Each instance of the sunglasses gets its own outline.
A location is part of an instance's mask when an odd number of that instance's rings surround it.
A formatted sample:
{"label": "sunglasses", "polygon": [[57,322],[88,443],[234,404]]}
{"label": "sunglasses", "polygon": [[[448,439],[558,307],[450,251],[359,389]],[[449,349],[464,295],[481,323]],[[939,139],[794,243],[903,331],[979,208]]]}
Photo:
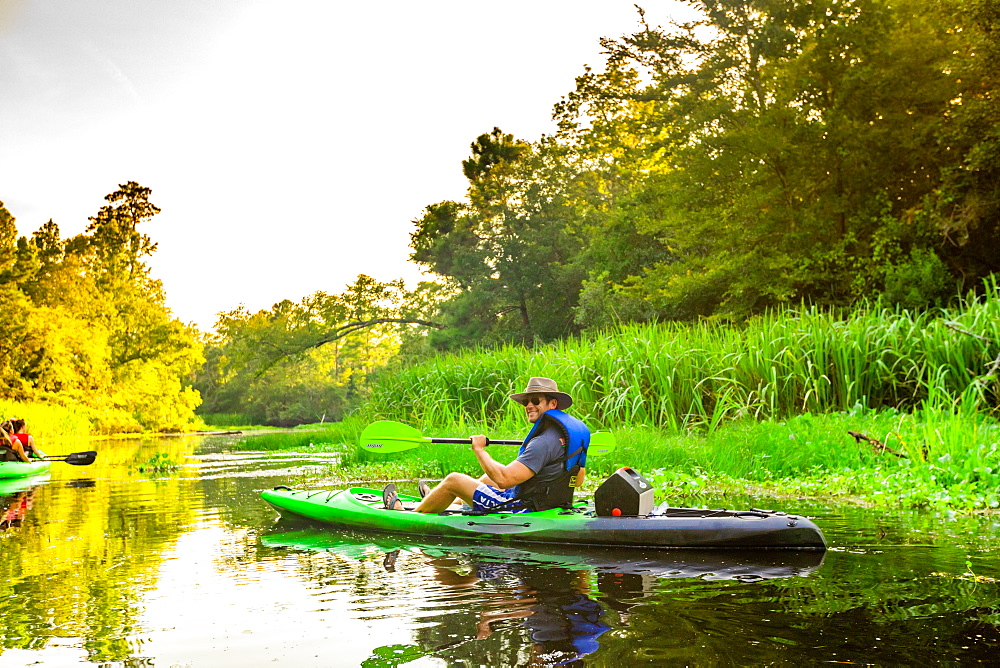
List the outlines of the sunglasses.
{"label": "sunglasses", "polygon": [[546,402],[550,400],[548,396],[544,396],[540,397],[536,396],[526,400],[526,405],[530,404],[531,405],[536,406],[540,405],[543,401]]}

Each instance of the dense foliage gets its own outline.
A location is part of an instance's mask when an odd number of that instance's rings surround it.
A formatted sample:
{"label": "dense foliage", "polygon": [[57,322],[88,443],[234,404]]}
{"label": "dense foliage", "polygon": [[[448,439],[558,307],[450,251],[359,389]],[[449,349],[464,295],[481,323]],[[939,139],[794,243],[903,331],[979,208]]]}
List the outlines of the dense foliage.
{"label": "dense foliage", "polygon": [[[411,232],[412,257],[441,278],[409,292],[401,282],[382,283],[364,276],[338,296],[323,292],[252,314],[241,307],[222,315],[194,384],[205,400],[201,411],[245,423],[287,424],[338,419],[359,406],[371,375],[392,360],[419,358],[432,349],[484,346],[501,351],[481,370],[507,382],[526,370],[508,368],[503,344],[534,345],[626,323],[704,320],[695,328],[633,330],[639,342],[674,337],[672,344],[632,343],[627,355],[599,339],[571,373],[593,398],[597,420],[633,419],[659,425],[710,424],[732,414],[771,415],[863,405],[915,405],[937,385],[933,373],[967,385],[968,367],[907,367],[914,341],[943,336],[940,326],[925,328],[920,313],[981,287],[1000,266],[1000,30],[1000,17],[991,0],[688,0],[701,17],[691,23],[657,26],[639,9],[636,33],[602,40],[604,63],[586,68],[553,112],[559,131],[533,142],[495,129],[476,138],[461,168],[469,183],[467,198],[428,205]],[[157,214],[147,189],[131,182],[109,197],[85,234],[63,242],[51,221],[29,238],[17,239],[12,218],[2,209],[0,243],[8,251],[0,265],[0,305],[25,314],[24,327],[5,338],[9,396],[78,402],[94,408],[112,429],[175,428],[189,419],[199,396],[182,382],[201,357],[193,336],[163,306],[162,288],[142,263],[156,245],[135,227]],[[844,326],[827,325],[827,314],[876,296],[880,306],[862,334],[847,334],[859,347],[838,349]],[[412,416],[447,404],[433,391],[414,400]],[[892,371],[861,374],[852,358],[875,360]],[[622,378],[636,376],[637,397],[619,393]],[[757,317],[749,329],[716,329],[711,322],[741,323]],[[450,378],[447,391],[481,384]],[[725,351],[721,360],[690,351]],[[791,333],[788,306],[799,311]],[[476,409],[485,417],[492,398]]]}
{"label": "dense foliage", "polygon": [[456,292],[441,308],[448,327],[432,337],[441,346],[548,340],[614,320],[742,318],[782,304],[847,305],[877,293],[888,303],[920,308],[944,303],[1000,268],[1000,107],[997,94],[1000,59],[1000,16],[990,0],[688,0],[702,13],[701,21],[665,28],[651,26],[640,9],[641,27],[635,34],[602,41],[606,61],[602,70],[587,68],[573,91],[555,107],[560,131],[531,144],[497,130],[477,138],[463,167],[470,184],[467,200],[429,205],[412,235],[413,258],[445,278]]}
{"label": "dense foliage", "polygon": [[150,190],[130,181],[105,198],[108,203],[98,211],[83,234],[63,240],[58,227],[51,219],[28,237],[18,237],[14,217],[0,204],[0,304],[8,322],[0,337],[0,367],[6,380],[0,387],[0,399],[71,406],[83,409],[99,432],[121,432],[147,430],[177,431],[191,424],[199,398],[186,379],[203,358],[196,332],[171,316],[160,281],[152,278],[144,259],[155,251],[157,245],[137,228],[160,212],[149,200]]}

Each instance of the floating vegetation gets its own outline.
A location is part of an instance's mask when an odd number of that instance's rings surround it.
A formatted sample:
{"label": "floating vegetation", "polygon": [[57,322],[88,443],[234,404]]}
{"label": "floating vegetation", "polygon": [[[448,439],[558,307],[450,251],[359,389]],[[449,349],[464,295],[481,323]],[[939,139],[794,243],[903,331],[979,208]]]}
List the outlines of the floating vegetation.
{"label": "floating vegetation", "polygon": [[168,453],[158,452],[136,468],[140,473],[149,474],[162,474],[174,472],[180,467],[180,463],[173,460]]}

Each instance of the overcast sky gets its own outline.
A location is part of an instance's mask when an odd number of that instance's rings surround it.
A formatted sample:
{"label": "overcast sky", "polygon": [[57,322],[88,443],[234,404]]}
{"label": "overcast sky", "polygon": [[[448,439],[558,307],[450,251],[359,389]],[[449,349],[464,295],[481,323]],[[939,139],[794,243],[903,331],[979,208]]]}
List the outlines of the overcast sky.
{"label": "overcast sky", "polygon": [[[629,34],[638,28],[638,12],[629,0],[441,0],[356,3],[299,0],[0,0],[0,199],[16,218],[20,234],[27,235],[52,218],[66,237],[81,232],[117,185],[132,179],[149,188],[162,213],[140,229],[160,244],[150,261],[154,275],[164,281],[170,308],[178,318],[210,330],[218,313],[244,305],[254,311],[286,298],[296,301],[316,291],[339,292],[361,272],[382,280],[421,278],[419,268],[408,261],[411,225],[427,204],[464,196],[466,184],[460,168],[474,138],[496,126],[530,141],[552,130],[551,107],[570,90],[585,64],[601,65],[599,37]],[[673,0],[650,0],[643,4],[651,24],[666,24],[684,8]]]}

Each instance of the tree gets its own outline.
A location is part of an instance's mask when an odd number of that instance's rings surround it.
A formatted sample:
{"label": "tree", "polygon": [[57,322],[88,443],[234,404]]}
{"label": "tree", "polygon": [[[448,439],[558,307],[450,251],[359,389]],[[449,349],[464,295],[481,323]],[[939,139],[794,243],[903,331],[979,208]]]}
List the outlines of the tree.
{"label": "tree", "polygon": [[948,109],[963,83],[948,64],[964,38],[936,7],[923,2],[870,0],[815,2],[709,0],[691,2],[704,13],[701,21],[664,30],[646,25],[634,35],[602,41],[608,56],[606,72],[585,71],[574,92],[555,109],[563,141],[571,142],[598,175],[596,182],[619,184],[613,203],[595,218],[594,241],[641,235],[660,250],[647,252],[640,271],[620,263],[591,265],[588,289],[605,291],[609,281],[620,296],[651,305],[662,318],[720,314],[740,316],[796,299],[843,305],[884,286],[894,267],[911,263],[915,248],[939,252],[932,224],[912,216],[954,160],[953,148],[940,140]]}
{"label": "tree", "polygon": [[949,101],[942,126],[942,140],[954,157],[943,169],[941,181],[920,206],[914,208],[911,218],[931,226],[937,234],[939,251],[955,275],[962,276],[966,288],[975,284],[983,278],[1000,270],[1000,10],[992,0],[958,0],[944,4],[945,20],[953,32],[963,37],[944,66],[952,71],[960,84],[957,91]]}
{"label": "tree", "polygon": [[29,238],[18,237],[14,218],[0,203],[0,307],[8,322],[0,336],[0,371],[8,381],[0,387],[0,397],[22,400],[42,400],[83,405],[91,409],[97,431],[180,430],[191,424],[200,399],[187,380],[194,367],[202,362],[201,347],[196,331],[174,319],[166,306],[162,283],[152,278],[144,259],[156,250],[156,244],[136,228],[160,211],[148,200],[151,190],[130,181],[105,198],[109,203],[100,209],[85,233],[63,241],[58,226],[50,219]]}
{"label": "tree", "polygon": [[[18,236],[14,216],[0,203],[0,312],[4,312],[6,325],[0,335],[0,371],[7,380],[0,387],[0,397],[18,400],[58,400],[64,402],[85,402],[89,395],[106,392],[107,332],[58,304],[35,298],[42,292],[40,274],[58,260],[30,240]],[[51,221],[44,229],[44,233],[55,236],[54,246],[58,246],[58,229]]]}
{"label": "tree", "polygon": [[574,332],[572,309],[579,291],[581,275],[567,261],[579,251],[582,241],[568,214],[570,208],[562,182],[568,173],[557,145],[547,140],[531,146],[496,128],[489,134],[480,135],[471,146],[473,156],[462,164],[470,183],[467,202],[443,202],[428,206],[411,236],[412,258],[448,280],[455,293],[440,306],[448,328],[432,337],[437,344],[443,347],[487,342],[548,340]]}
{"label": "tree", "polygon": [[110,277],[127,277],[131,279],[148,276],[148,269],[141,258],[151,255],[157,247],[150,237],[137,231],[138,224],[151,220],[161,210],[148,200],[152,190],[132,181],[119,185],[119,190],[104,197],[108,204],[102,207],[96,215],[90,218],[88,243],[94,251],[94,257],[99,275]]}
{"label": "tree", "polygon": [[[131,180],[104,198],[107,202],[91,220],[86,233],[65,242],[63,265],[82,266],[84,276],[91,281],[97,297],[94,316],[107,329],[113,391],[103,402],[103,413],[116,431],[141,429],[178,430],[192,421],[194,409],[200,401],[187,379],[196,366],[203,362],[202,347],[195,329],[176,320],[167,307],[162,282],[152,278],[144,258],[155,252],[157,244],[136,228],[154,217],[161,210],[149,201],[151,190]],[[38,241],[42,248],[52,235],[48,232]]]}

